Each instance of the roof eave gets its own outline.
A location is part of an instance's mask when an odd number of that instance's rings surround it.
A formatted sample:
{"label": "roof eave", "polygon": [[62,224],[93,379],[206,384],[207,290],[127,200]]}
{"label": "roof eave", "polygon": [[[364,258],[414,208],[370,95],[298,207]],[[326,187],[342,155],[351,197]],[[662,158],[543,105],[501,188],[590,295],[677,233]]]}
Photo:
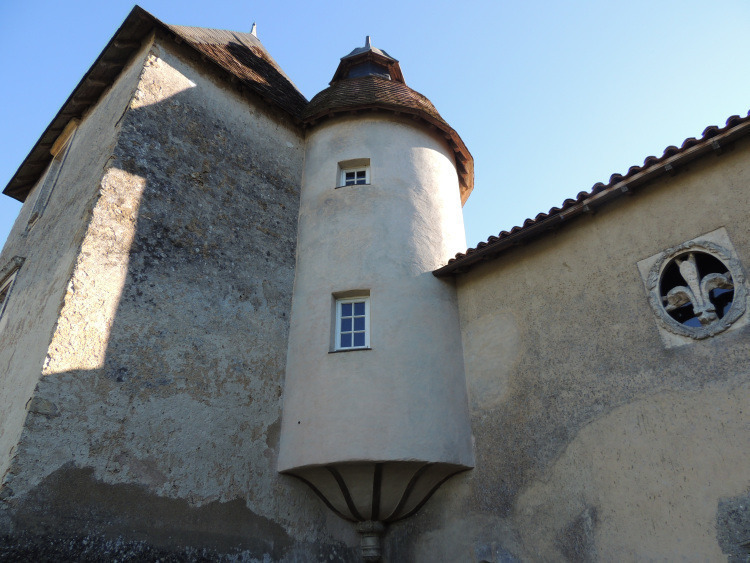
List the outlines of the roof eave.
{"label": "roof eave", "polygon": [[738,124],[721,133],[709,136],[676,154],[661,159],[657,162],[617,181],[589,196],[581,198],[572,205],[542,218],[538,215],[536,220],[528,219],[522,227],[515,227],[507,235],[500,237],[490,237],[490,241],[478,244],[476,249],[469,249],[465,255],[457,255],[448,264],[432,272],[437,277],[444,277],[461,274],[482,263],[492,259],[520,244],[542,236],[548,232],[570,223],[571,219],[581,215],[591,213],[596,209],[628,195],[661,177],[668,174],[676,174],[680,168],[697,159],[712,154],[719,154],[724,148],[742,137],[750,135],[750,119],[746,118]]}
{"label": "roof eave", "polygon": [[[232,79],[233,74],[217,62],[206,56],[188,41],[185,40],[169,26],[136,4],[99,56],[85,74],[22,163],[3,191],[4,194],[23,202],[46,168],[52,158],[49,151],[55,141],[71,119],[81,119],[86,112],[97,103],[108,88],[113,84],[124,68],[154,32],[163,33],[180,44],[185,45],[220,72]],[[300,118],[257,92],[253,92],[266,103],[277,108],[290,118],[297,125],[301,125]]]}
{"label": "roof eave", "polygon": [[142,46],[144,39],[148,38],[156,25],[167,26],[136,5],[99,56],[84,75],[17,170],[3,191],[4,194],[23,202],[47,166],[52,157],[50,150],[53,144],[71,119],[80,119],[87,110],[99,100],[101,96],[119,75],[130,59]]}

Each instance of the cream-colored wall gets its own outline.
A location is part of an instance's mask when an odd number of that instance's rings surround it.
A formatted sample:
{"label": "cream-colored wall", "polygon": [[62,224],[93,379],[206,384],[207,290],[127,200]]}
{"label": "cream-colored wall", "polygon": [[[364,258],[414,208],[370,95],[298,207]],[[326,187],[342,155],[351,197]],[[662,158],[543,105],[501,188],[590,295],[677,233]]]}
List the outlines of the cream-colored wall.
{"label": "cream-colored wall", "polygon": [[31,193],[22,207],[0,256],[0,269],[15,256],[25,257],[25,261],[19,272],[3,318],[0,336],[0,478],[4,478],[17,444],[28,409],[39,407],[29,402],[40,378],[50,342],[70,279],[92,211],[98,197],[106,163],[114,148],[119,128],[114,126],[135,90],[147,50],[145,46],[92,111],[87,114],[80,124],[43,215],[27,230],[28,221],[42,178]]}
{"label": "cream-colored wall", "polygon": [[477,460],[473,471],[435,495],[432,515],[420,515],[411,525],[426,532],[412,547],[411,556],[421,561],[494,560],[510,554],[525,560],[725,560],[728,533],[718,519],[719,504],[750,492],[750,331],[747,326],[677,348],[663,346],[637,265],[640,260],[723,226],[746,269],[750,266],[750,235],[747,219],[750,214],[750,144],[746,140],[719,157],[710,156],[614,204],[457,277],[465,363]]}
{"label": "cream-colored wall", "polygon": [[[360,116],[326,122],[308,134],[301,199],[296,273],[285,387],[279,470],[309,465],[358,460],[420,460],[472,465],[472,458],[456,301],[453,283],[436,279],[430,272],[465,246],[457,176],[451,152],[441,139],[410,123],[391,117]],[[371,349],[332,353],[333,293],[368,289],[371,303]],[[370,185],[336,188],[338,162],[370,158]]]}

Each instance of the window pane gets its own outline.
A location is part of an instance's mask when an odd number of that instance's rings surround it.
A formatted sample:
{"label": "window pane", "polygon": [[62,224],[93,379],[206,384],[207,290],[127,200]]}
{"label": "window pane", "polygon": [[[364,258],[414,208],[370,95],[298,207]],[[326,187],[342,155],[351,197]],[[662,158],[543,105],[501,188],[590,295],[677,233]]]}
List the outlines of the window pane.
{"label": "window pane", "polygon": [[351,332],[352,330],[352,319],[350,318],[342,318],[341,323],[341,332]]}
{"label": "window pane", "polygon": [[341,311],[342,317],[347,316],[352,316],[352,303],[342,303],[341,307]]}
{"label": "window pane", "polygon": [[[360,331],[364,331],[365,329],[365,317],[355,317],[354,320],[354,330]],[[342,326],[342,330],[344,330],[343,328]],[[350,330],[352,329],[348,329],[346,330]]]}
{"label": "window pane", "polygon": [[346,180],[354,180],[355,178],[355,172],[346,172],[345,175]]}
{"label": "window pane", "polygon": [[348,348],[352,346],[352,337],[351,333],[347,333],[349,334],[341,334],[341,344],[340,344],[342,348]]}
{"label": "window pane", "polygon": [[354,314],[360,316],[365,314],[365,303],[363,302],[357,302],[355,303],[354,304]]}
{"label": "window pane", "polygon": [[358,333],[354,333],[354,346],[364,346],[365,344],[365,333],[363,332],[356,332]]}

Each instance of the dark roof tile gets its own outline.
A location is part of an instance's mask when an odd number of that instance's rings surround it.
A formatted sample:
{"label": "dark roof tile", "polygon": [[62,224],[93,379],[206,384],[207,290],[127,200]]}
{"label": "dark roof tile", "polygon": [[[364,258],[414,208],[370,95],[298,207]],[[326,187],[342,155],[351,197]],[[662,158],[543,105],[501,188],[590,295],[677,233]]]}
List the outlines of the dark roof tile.
{"label": "dark roof tile", "polygon": [[228,72],[251,90],[298,119],[307,103],[305,98],[253,34],[195,27],[167,25],[167,27],[202,54]]}
{"label": "dark roof tile", "polygon": [[642,167],[632,165],[625,176],[616,173],[611,175],[608,185],[598,181],[589,192],[582,191],[578,193],[575,200],[569,198],[564,201],[561,207],[552,207],[548,213],[540,213],[533,219],[526,219],[521,226],[514,226],[510,231],[504,230],[497,236],[490,236],[488,241],[457,255],[449,261],[447,265],[434,271],[434,275],[441,277],[465,271],[483,260],[496,257],[515,243],[538,235],[540,226],[566,210],[566,217],[588,210],[588,206],[598,206],[618,197],[631,188],[631,183],[626,184],[628,189],[621,189],[623,180],[631,180],[639,185],[644,184],[664,173],[667,165],[672,166],[706,154],[720,146],[715,138],[722,143],[729,143],[740,137],[750,134],[750,111],[747,117],[742,117],[735,115],[728,118],[725,127],[709,126],[705,128],[700,140],[692,137],[685,140],[680,148],[672,145],[665,149],[662,157],[647,156]]}
{"label": "dark roof tile", "polygon": [[726,121],[726,126],[731,127],[732,127],[740,123],[743,118],[742,118],[738,115],[731,115]]}
{"label": "dark roof tile", "polygon": [[683,143],[681,147],[681,149],[685,149],[695,145],[699,142],[698,141],[697,139],[693,137],[686,139]]}
{"label": "dark roof tile", "polygon": [[218,66],[229,74],[228,78],[237,81],[271,105],[277,107],[297,121],[307,101],[267,52],[257,38],[251,34],[181,26],[169,26],[136,5],[99,56],[81,80],[30,152],[2,193],[20,201],[24,200],[51,160],[50,147],[71,119],[80,117],[91,107],[96,104],[105,91],[116,79],[122,69],[140,48],[141,44],[154,30],[187,44],[194,49],[210,64]]}
{"label": "dark roof tile", "polygon": [[448,125],[442,118],[433,105],[426,97],[402,83],[371,75],[362,77],[342,80],[336,82],[313,97],[302,115],[305,120],[312,120],[331,111],[380,104],[390,106],[396,110],[409,109],[425,113],[448,128]]}
{"label": "dark roof tile", "polygon": [[719,133],[719,129],[716,125],[712,125],[710,126],[709,126],[705,129],[704,130],[702,134],[703,138],[709,138],[714,136]]}
{"label": "dark roof tile", "polygon": [[368,110],[384,110],[398,114],[410,115],[420,119],[430,126],[440,130],[455,154],[461,187],[461,202],[465,202],[473,188],[473,158],[458,134],[447,123],[440,115],[434,106],[426,97],[410,88],[402,82],[373,75],[336,80],[328,87],[313,97],[302,114],[302,119],[309,127],[321,120],[337,114]]}

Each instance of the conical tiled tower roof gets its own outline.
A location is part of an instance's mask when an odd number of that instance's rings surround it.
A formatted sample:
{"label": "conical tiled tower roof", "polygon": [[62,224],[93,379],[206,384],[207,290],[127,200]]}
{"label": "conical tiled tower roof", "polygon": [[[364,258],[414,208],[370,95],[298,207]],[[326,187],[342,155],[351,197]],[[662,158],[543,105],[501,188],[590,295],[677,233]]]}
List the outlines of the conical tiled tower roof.
{"label": "conical tiled tower roof", "polygon": [[399,115],[405,115],[440,133],[454,152],[460,182],[462,203],[466,201],[473,187],[473,158],[458,134],[442,117],[429,99],[406,85],[398,61],[383,50],[373,47],[368,36],[364,47],[357,48],[342,58],[329,87],[314,96],[303,112],[302,119],[307,126],[313,126],[322,120],[338,115],[369,111],[384,111]]}

